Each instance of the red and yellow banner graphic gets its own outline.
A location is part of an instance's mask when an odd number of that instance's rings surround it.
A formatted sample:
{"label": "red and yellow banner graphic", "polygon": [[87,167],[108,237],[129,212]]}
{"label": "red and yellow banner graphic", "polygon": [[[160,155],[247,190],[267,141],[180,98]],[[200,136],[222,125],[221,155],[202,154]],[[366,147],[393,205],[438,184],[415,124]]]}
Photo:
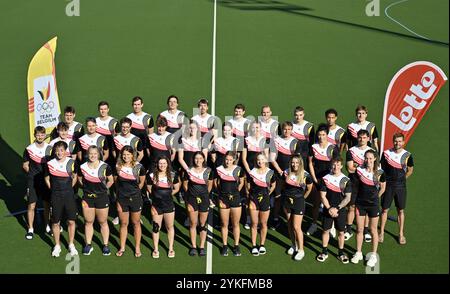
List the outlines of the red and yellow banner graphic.
{"label": "red and yellow banner graphic", "polygon": [[30,142],[34,142],[34,128],[37,126],[42,126],[46,128],[47,134],[49,134],[59,121],[60,112],[60,106],[56,83],[55,68],[54,58],[56,50],[57,38],[56,36],[40,48],[31,60],[28,70],[27,82],[28,100]]}

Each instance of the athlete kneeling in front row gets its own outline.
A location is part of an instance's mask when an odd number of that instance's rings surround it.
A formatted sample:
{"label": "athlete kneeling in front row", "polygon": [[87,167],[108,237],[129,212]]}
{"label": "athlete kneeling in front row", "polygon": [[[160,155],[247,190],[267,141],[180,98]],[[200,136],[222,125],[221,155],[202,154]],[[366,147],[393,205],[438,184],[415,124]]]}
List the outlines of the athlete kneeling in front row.
{"label": "athlete kneeling in front row", "polygon": [[114,183],[111,166],[100,160],[100,152],[98,147],[94,145],[87,148],[87,162],[86,162],[80,166],[78,180],[83,190],[82,208],[85,221],[85,240],[86,244],[83,250],[83,255],[89,255],[94,250],[91,244],[94,230],[93,225],[96,217],[100,225],[103,244],[102,253],[106,256],[110,255],[110,250],[108,245],[109,237],[109,227],[107,222],[109,207],[109,200],[108,191]]}
{"label": "athlete kneeling in front row", "polygon": [[338,257],[341,262],[345,264],[349,262],[348,256],[344,252],[344,237],[347,211],[346,206],[349,202],[351,198],[351,184],[350,179],[341,172],[342,168],[342,159],[339,157],[333,159],[331,163],[331,173],[323,177],[320,181],[319,186],[321,201],[324,206],[322,244],[322,253],[318,255],[316,259],[320,262],[324,262],[328,257],[328,250],[327,248],[330,236],[329,232],[333,225],[333,222],[338,234]]}
{"label": "athlete kneeling in front row", "polygon": [[[256,157],[256,166],[248,173],[247,182],[249,193],[248,204],[251,220],[251,236],[252,248],[251,252],[253,256],[263,255],[266,254],[266,249],[264,245],[266,240],[267,232],[268,228],[267,224],[270,212],[270,194],[274,191],[276,183],[276,179],[274,176],[274,171],[268,168],[268,160],[265,154],[261,153]],[[260,247],[256,245],[258,230],[258,224],[260,224]]]}
{"label": "athlete kneeling in front row", "polygon": [[55,158],[49,161],[45,170],[45,181],[49,189],[51,189],[51,207],[52,211],[51,216],[52,229],[54,237],[55,246],[52,252],[52,257],[59,257],[61,252],[60,239],[60,222],[65,211],[68,222],[69,245],[68,248],[71,255],[79,255],[74,245],[75,227],[75,221],[77,217],[77,210],[76,201],[73,188],[77,181],[77,175],[75,163],[73,159],[66,156],[67,143],[63,141],[57,141],[53,147],[53,153],[55,154]]}
{"label": "athlete kneeling in front row", "polygon": [[294,155],[289,162],[289,168],[283,172],[283,178],[282,199],[287,221],[289,235],[292,244],[287,253],[294,256],[294,259],[298,261],[302,260],[305,254],[303,248],[303,238],[304,236],[301,227],[302,222],[305,211],[305,200],[309,195],[313,186],[313,181],[309,173],[305,171],[303,159],[301,155]]}
{"label": "athlete kneeling in front row", "polygon": [[240,256],[241,254],[239,246],[240,230],[239,222],[240,220],[242,207],[241,206],[240,192],[244,185],[244,173],[242,169],[235,164],[236,158],[236,154],[230,151],[226,153],[224,160],[224,165],[219,166],[216,171],[217,173],[214,183],[216,188],[219,192],[219,203],[220,217],[222,226],[221,229],[223,245],[221,253],[222,256],[228,256],[228,229],[230,214],[232,223],[234,240],[234,246],[232,250],[234,256]]}

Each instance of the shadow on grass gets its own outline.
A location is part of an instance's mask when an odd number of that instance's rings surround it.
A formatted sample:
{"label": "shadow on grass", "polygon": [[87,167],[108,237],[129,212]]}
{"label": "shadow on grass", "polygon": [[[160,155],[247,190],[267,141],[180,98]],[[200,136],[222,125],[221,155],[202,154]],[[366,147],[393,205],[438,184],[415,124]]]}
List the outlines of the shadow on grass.
{"label": "shadow on grass", "polygon": [[[318,21],[338,24],[375,32],[391,35],[407,39],[419,41],[438,45],[448,47],[449,43],[447,42],[436,40],[426,39],[416,36],[369,26],[332,18],[309,14],[313,9],[302,6],[274,0],[218,0],[217,3],[223,7],[245,11],[276,11],[293,15],[311,18]],[[209,0],[207,1],[213,2],[213,0]]]}

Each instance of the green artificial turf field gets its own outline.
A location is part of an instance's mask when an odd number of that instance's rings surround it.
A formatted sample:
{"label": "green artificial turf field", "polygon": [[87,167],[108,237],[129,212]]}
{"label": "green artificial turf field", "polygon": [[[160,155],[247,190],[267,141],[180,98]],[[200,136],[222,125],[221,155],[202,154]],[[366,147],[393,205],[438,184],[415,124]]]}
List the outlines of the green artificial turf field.
{"label": "green artificial turf field", "polygon": [[[213,22],[213,1],[205,0],[88,0],[80,0],[80,17],[69,17],[64,13],[68,1],[46,0],[35,1],[17,0],[0,3],[1,63],[0,160],[0,273],[64,273],[67,263],[63,256],[56,260],[49,257],[53,239],[43,233],[42,225],[36,227],[37,235],[33,241],[25,241],[25,216],[7,217],[8,213],[25,209],[24,192],[24,177],[21,171],[21,154],[29,142],[26,82],[28,64],[37,50],[54,36],[58,36],[56,59],[56,75],[61,106],[70,104],[76,107],[78,121],[82,122],[87,115],[95,115],[97,102],[106,98],[111,104],[111,115],[121,117],[130,112],[130,99],[138,94],[145,99],[144,111],[156,115],[165,109],[166,96],[173,94],[180,96],[180,108],[190,115],[199,97],[211,98],[211,73]],[[417,37],[386,17],[383,10],[395,0],[381,0],[380,17],[368,17],[365,13],[366,0],[219,0],[217,10],[216,114],[222,118],[231,114],[235,103],[245,103],[248,115],[258,115],[261,105],[269,104],[280,121],[290,119],[293,107],[301,104],[306,110],[306,119],[317,124],[324,121],[323,112],[332,106],[339,111],[338,125],[344,126],[353,120],[355,105],[364,103],[369,109],[368,120],[375,122],[381,135],[382,114],[385,92],[392,77],[403,66],[414,61],[423,60],[435,63],[449,76],[448,25],[448,0],[410,0],[391,7],[388,15],[429,40]],[[408,200],[406,224],[407,246],[399,246],[396,242],[396,223],[389,221],[384,243],[379,247],[381,273],[449,273],[448,161],[448,127],[449,91],[445,84],[406,148],[413,153],[416,166],[413,176],[408,180]],[[214,229],[212,273],[365,273],[364,265],[343,265],[331,256],[325,264],[315,262],[315,256],[321,247],[320,234],[305,238],[306,256],[301,262],[294,262],[284,253],[289,242],[283,225],[278,232],[269,231],[266,256],[251,257],[249,231],[242,230],[242,257],[223,257],[219,256],[220,232]],[[101,256],[99,242],[94,242],[95,252],[90,256],[81,256],[80,273],[206,273],[206,258],[188,257],[189,233],[182,225],[184,214],[182,206],[177,206],[176,259],[169,260],[162,249],[162,257],[156,261],[150,257],[152,244],[148,210],[144,212],[144,226],[143,257],[136,260],[129,245],[123,258]],[[75,244],[81,253],[84,235],[81,217]],[[111,226],[113,254],[118,246],[118,227]],[[349,253],[353,253],[356,241],[353,237],[346,245]],[[162,244],[167,244],[166,234],[161,235]],[[306,218],[303,227],[307,228],[310,220]],[[337,252],[333,242],[329,251]],[[366,244],[363,248],[364,254],[370,247]]]}

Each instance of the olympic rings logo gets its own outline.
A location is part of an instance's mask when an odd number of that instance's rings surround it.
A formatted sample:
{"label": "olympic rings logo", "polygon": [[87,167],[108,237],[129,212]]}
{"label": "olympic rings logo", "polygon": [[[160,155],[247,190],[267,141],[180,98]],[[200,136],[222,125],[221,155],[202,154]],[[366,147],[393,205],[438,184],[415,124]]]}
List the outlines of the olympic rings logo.
{"label": "olympic rings logo", "polygon": [[47,113],[51,113],[51,112],[54,107],[54,102],[52,101],[48,102],[39,103],[37,106],[37,111],[40,112]]}

